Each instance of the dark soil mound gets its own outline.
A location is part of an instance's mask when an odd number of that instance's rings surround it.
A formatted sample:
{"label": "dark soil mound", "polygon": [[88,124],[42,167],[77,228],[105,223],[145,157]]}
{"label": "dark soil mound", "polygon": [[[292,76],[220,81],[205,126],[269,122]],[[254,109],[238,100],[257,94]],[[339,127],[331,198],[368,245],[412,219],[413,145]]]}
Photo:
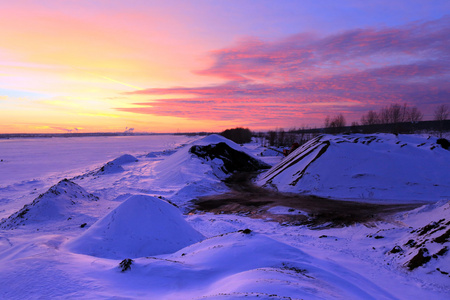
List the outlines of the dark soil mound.
{"label": "dark soil mound", "polygon": [[190,148],[189,152],[197,156],[202,159],[209,161],[216,159],[219,159],[223,161],[222,171],[226,174],[232,173],[236,171],[245,172],[253,172],[262,169],[268,169],[271,167],[265,163],[250,156],[244,152],[239,151],[232,148],[224,142],[203,146],[197,145]]}

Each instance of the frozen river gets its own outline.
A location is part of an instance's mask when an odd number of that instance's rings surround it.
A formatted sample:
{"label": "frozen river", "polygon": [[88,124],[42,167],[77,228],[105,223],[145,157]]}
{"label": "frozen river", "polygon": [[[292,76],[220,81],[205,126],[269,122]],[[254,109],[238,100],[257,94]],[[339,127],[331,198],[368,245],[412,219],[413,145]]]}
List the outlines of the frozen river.
{"label": "frozen river", "polygon": [[140,155],[155,151],[171,149],[197,138],[177,135],[149,135],[147,136],[80,137],[28,138],[21,138],[0,140],[0,187],[32,180],[43,180],[50,177],[73,176],[99,166],[123,154]]}

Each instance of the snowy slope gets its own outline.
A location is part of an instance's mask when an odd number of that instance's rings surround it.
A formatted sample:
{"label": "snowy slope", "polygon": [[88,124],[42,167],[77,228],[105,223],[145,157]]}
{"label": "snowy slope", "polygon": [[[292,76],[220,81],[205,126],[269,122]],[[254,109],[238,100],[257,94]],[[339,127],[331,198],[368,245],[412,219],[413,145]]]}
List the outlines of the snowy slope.
{"label": "snowy slope", "polygon": [[379,134],[369,135],[355,134],[353,135],[324,135],[311,140],[296,150],[281,162],[259,177],[257,181],[259,185],[276,188],[281,191],[310,194],[326,197],[345,199],[357,199],[365,201],[429,201],[433,202],[450,198],[450,182],[447,177],[450,169],[450,151],[444,149],[436,143],[436,138],[428,138],[416,135],[401,135]]}

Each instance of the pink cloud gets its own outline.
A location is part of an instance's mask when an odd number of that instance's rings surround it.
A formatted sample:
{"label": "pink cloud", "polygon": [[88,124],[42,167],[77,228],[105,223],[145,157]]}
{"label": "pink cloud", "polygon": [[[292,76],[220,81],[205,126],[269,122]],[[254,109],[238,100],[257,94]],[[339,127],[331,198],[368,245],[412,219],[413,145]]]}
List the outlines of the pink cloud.
{"label": "pink cloud", "polygon": [[191,98],[176,97],[172,99],[146,103],[136,103],[136,108],[118,109],[130,112],[184,117],[190,119],[231,120],[245,120],[251,124],[261,124],[263,119],[268,126],[285,126],[294,122],[296,126],[303,122],[298,118],[313,115],[319,116],[338,109],[352,115],[369,108],[374,109],[393,102],[405,102],[422,107],[425,111],[432,110],[431,105],[448,101],[450,94],[448,83],[450,79],[450,16],[429,22],[415,22],[398,28],[358,29],[323,37],[304,34],[293,35],[282,40],[268,42],[251,38],[242,41],[231,47],[210,52],[214,62],[211,67],[195,73],[225,79],[226,83],[213,86],[201,86],[192,88],[180,87],[160,89],[148,89],[127,93],[145,95],[183,95]]}

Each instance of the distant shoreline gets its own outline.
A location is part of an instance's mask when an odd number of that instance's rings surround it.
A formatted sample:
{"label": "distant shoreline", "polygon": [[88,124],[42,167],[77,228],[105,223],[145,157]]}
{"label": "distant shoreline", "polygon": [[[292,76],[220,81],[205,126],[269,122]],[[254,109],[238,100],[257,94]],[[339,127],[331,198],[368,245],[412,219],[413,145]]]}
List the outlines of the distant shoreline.
{"label": "distant shoreline", "polygon": [[122,133],[115,133],[101,132],[99,133],[41,133],[28,133],[14,134],[16,133],[10,134],[0,134],[0,139],[27,138],[44,138],[65,137],[98,137],[121,136],[137,136],[160,135],[206,135],[206,133]]}

